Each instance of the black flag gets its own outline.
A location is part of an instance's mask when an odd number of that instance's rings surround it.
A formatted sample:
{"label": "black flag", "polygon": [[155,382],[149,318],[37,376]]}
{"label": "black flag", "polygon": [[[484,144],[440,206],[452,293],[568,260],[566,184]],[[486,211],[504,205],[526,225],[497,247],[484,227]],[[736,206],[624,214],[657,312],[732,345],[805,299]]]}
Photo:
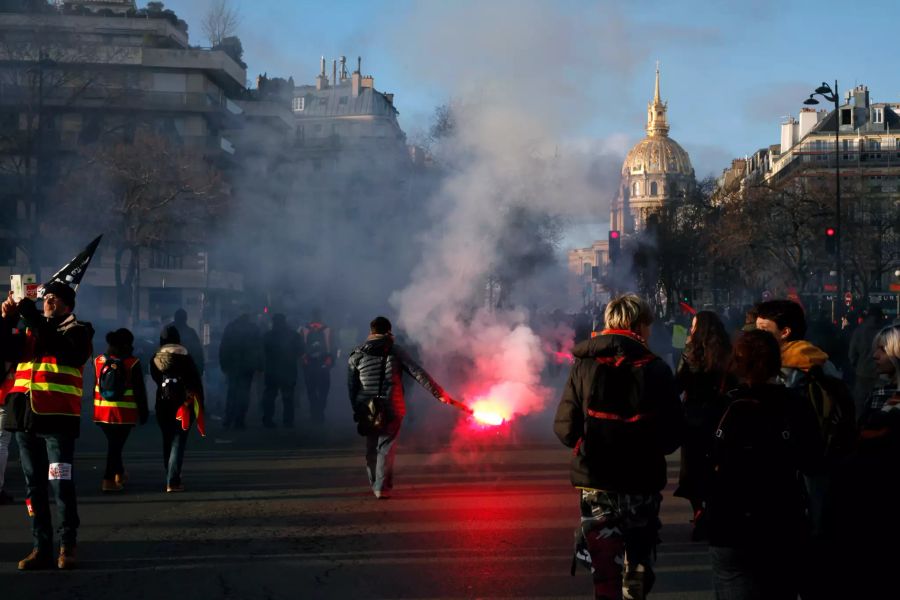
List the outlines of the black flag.
{"label": "black flag", "polygon": [[41,286],[38,291],[38,297],[43,297],[45,287],[51,283],[55,282],[59,282],[69,286],[76,290],[82,279],[101,240],[102,234],[95,239],[81,252],[51,277],[50,280]]}

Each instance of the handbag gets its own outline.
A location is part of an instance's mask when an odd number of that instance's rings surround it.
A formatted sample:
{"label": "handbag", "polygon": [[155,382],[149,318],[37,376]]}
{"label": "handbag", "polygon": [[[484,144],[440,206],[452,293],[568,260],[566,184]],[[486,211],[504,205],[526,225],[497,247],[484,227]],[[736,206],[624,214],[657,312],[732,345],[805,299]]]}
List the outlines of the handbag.
{"label": "handbag", "polygon": [[357,423],[357,430],[359,435],[366,436],[380,434],[383,430],[387,420],[386,410],[387,404],[387,399],[382,395],[388,354],[390,350],[390,345],[387,345],[381,363],[381,371],[377,395],[361,405],[362,409],[355,416]]}

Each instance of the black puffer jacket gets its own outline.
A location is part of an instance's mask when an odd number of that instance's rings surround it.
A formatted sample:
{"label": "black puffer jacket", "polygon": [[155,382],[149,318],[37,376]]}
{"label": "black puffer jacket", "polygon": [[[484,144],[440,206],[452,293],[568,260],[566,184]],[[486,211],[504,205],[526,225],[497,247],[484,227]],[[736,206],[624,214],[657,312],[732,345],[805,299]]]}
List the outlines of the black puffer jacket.
{"label": "black puffer jacket", "polygon": [[[571,481],[574,486],[628,493],[654,493],[664,489],[667,480],[665,455],[675,451],[680,443],[683,417],[672,373],[663,360],[652,354],[640,338],[628,332],[607,332],[579,344],[573,350],[576,361],[572,368],[555,418],[554,431],[563,444],[576,449],[571,465]],[[590,412],[595,416],[588,416],[589,406],[601,408]]]}
{"label": "black puffer jacket", "polygon": [[406,411],[402,378],[404,371],[413,377],[430,393],[437,399],[441,399],[445,394],[441,386],[398,345],[394,341],[392,335],[371,335],[366,342],[351,352],[348,363],[348,383],[350,400],[354,411],[377,395],[382,375],[382,364],[385,365],[381,396],[390,399],[387,409],[389,420],[402,417]]}

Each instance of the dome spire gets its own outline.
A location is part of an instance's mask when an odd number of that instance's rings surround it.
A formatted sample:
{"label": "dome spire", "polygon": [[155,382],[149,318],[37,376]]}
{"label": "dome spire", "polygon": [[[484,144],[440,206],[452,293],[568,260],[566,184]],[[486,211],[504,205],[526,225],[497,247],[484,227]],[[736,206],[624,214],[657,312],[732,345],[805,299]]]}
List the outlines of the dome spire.
{"label": "dome spire", "polygon": [[653,100],[648,105],[647,135],[651,137],[658,136],[664,137],[668,135],[669,127],[667,120],[667,104],[661,101],[660,92],[660,78],[659,61],[657,61],[654,96]]}

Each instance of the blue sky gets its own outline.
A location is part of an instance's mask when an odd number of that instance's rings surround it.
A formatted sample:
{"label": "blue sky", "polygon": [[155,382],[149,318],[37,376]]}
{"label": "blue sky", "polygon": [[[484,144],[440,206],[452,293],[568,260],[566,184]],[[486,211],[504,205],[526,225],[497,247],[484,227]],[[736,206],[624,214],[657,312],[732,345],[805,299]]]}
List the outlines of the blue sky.
{"label": "blue sky", "polygon": [[[669,102],[670,135],[689,151],[699,176],[721,171],[732,159],[778,141],[780,118],[797,113],[805,96],[822,81],[838,80],[843,91],[857,84],[868,84],[873,101],[900,101],[900,83],[893,65],[900,39],[896,28],[900,6],[889,0],[874,0],[858,4],[831,1],[717,0],[657,0],[593,2],[585,0],[418,0],[328,0],[236,0],[242,19],[239,29],[251,82],[261,71],[273,76],[293,76],[298,83],[314,81],[321,54],[329,60],[346,54],[351,65],[362,54],[364,73],[374,75],[377,90],[392,92],[407,134],[426,128],[434,106],[463,94],[471,81],[490,81],[493,73],[517,82],[509,91],[555,120],[557,112],[575,116],[560,131],[560,139],[615,140],[625,149],[643,136],[647,100],[651,98],[655,60],[661,61],[663,98]],[[205,45],[199,24],[208,0],[171,0],[165,3],[189,23],[192,44]]]}

